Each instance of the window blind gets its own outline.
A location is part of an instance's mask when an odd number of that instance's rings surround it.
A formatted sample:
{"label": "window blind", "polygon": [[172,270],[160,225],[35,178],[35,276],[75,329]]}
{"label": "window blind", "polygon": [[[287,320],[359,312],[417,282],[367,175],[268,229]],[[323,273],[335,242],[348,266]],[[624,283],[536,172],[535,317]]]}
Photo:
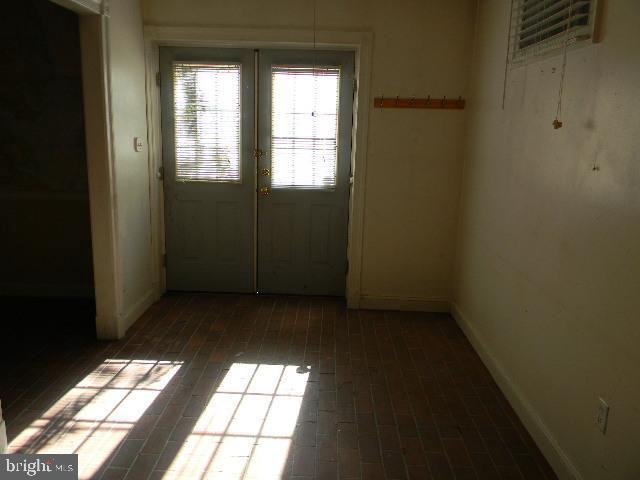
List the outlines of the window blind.
{"label": "window blind", "polygon": [[517,62],[545,53],[563,46],[565,41],[571,43],[592,38],[596,0],[512,0],[512,16],[510,38],[511,59]]}
{"label": "window blind", "polygon": [[330,189],[335,187],[336,183],[340,67],[272,66],[272,131],[271,146],[272,188],[309,188]]}
{"label": "window blind", "polygon": [[175,168],[176,181],[240,182],[240,167],[241,135],[240,120],[241,116],[240,91],[241,68],[239,64],[174,63],[173,68],[174,100]]}

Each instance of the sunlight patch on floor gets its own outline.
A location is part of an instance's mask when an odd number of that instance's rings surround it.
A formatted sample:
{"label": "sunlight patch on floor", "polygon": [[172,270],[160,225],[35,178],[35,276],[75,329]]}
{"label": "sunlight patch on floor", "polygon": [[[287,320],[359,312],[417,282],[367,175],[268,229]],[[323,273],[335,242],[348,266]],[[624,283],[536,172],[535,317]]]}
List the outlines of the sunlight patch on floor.
{"label": "sunlight patch on floor", "polygon": [[79,457],[79,478],[91,478],[98,471],[181,367],[182,362],[146,360],[107,359],[19,434],[9,445],[7,453],[77,453]]}
{"label": "sunlight patch on floor", "polygon": [[200,416],[191,433],[183,444],[163,477],[165,479],[211,479],[215,478],[236,479],[280,479],[285,468],[310,371],[295,366],[234,363],[231,367]]}

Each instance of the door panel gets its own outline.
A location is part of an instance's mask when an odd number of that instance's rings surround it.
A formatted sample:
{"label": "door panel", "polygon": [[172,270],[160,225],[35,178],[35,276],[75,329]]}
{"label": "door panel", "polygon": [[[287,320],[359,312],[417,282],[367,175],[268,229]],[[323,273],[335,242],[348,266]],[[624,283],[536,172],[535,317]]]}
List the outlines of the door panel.
{"label": "door panel", "polygon": [[293,240],[295,220],[295,205],[291,203],[286,204],[280,203],[272,205],[272,218],[269,227],[268,237],[271,243],[270,249],[272,261],[287,264],[292,264],[294,259]]}
{"label": "door panel", "polygon": [[160,52],[166,245],[167,259],[167,289],[174,290],[228,292],[254,292],[253,280],[254,260],[253,252],[255,193],[254,128],[254,54],[252,50],[183,48],[161,47]]}
{"label": "door panel", "polygon": [[311,214],[310,223],[311,227],[310,238],[310,261],[317,264],[330,264],[330,259],[329,250],[331,242],[331,227],[332,223],[331,206],[325,205],[311,205]]}
{"label": "door panel", "polygon": [[[258,196],[258,287],[261,293],[274,293],[329,295],[345,295],[349,181],[351,145],[353,78],[353,52],[317,52],[268,50],[260,52],[259,73],[259,146],[265,153],[259,158]],[[266,187],[269,195],[262,194]]]}

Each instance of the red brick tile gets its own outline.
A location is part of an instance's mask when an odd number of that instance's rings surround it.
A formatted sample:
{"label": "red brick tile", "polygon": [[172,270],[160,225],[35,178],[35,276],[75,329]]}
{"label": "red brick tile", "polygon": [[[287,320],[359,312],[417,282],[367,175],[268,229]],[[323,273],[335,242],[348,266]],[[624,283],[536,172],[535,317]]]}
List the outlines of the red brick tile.
{"label": "red brick tile", "polygon": [[465,445],[461,439],[455,438],[444,438],[443,441],[446,453],[452,466],[456,466],[471,467],[471,460]]}
{"label": "red brick tile", "polygon": [[362,463],[361,467],[362,471],[362,478],[369,480],[385,480],[385,474],[383,466],[381,463]]}
{"label": "red brick tile", "polygon": [[386,451],[388,452],[383,452],[383,463],[387,478],[392,479],[406,479],[407,477],[406,470],[402,455],[396,452]]}
{"label": "red brick tile", "polygon": [[318,461],[316,477],[317,480],[334,480],[338,478],[338,468],[336,462],[332,462]]}
{"label": "red brick tile", "polygon": [[110,465],[112,467],[128,468],[132,465],[136,457],[143,446],[144,440],[129,439],[131,440],[125,440],[117,452]]}
{"label": "red brick tile", "polygon": [[[3,399],[11,439],[21,432],[60,396],[108,358],[131,358],[182,361],[180,369],[132,428],[122,446],[108,458],[103,468],[105,478],[159,478],[173,461],[220,382],[233,363],[263,363],[311,366],[293,445],[283,476],[295,478],[383,478],[474,479],[556,479],[555,475],[473,349],[453,320],[445,314],[348,310],[338,299],[266,296],[178,294],[165,297],[145,313],[121,341],[107,343],[82,340],[66,343],[64,351],[44,341],[37,356],[18,358],[12,375],[0,378],[0,395]],[[46,431],[40,439],[53,438]]]}

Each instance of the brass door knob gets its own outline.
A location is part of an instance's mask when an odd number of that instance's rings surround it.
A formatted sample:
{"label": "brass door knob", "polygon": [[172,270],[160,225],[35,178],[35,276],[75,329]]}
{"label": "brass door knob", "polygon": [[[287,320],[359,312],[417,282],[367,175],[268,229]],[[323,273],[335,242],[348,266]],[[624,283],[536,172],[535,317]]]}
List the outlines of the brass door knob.
{"label": "brass door knob", "polygon": [[264,186],[259,189],[261,195],[266,196],[270,195],[271,191],[270,187]]}
{"label": "brass door knob", "polygon": [[270,176],[271,173],[269,168],[264,168],[260,170],[260,174],[263,176]]}

